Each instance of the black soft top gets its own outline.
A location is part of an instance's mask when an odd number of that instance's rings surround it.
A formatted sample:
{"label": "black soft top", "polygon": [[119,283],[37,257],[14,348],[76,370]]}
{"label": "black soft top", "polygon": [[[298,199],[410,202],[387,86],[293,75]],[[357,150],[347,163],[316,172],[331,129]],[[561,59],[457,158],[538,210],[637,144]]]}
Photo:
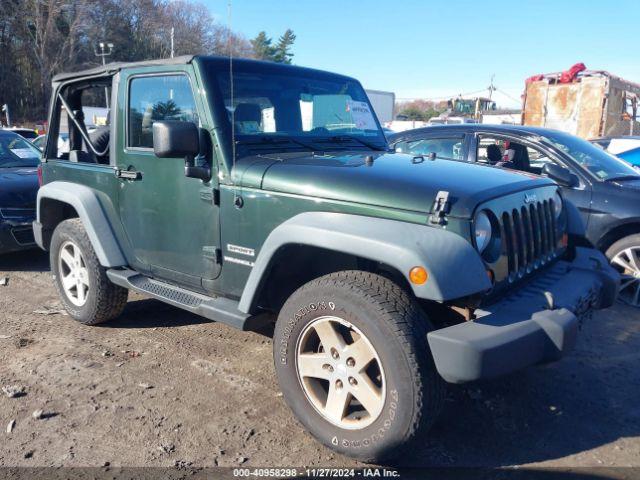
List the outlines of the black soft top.
{"label": "black soft top", "polygon": [[59,82],[76,78],[99,76],[103,74],[108,75],[112,75],[125,68],[167,65],[179,65],[191,63],[195,55],[186,55],[173,58],[150,60],[135,62],[115,62],[80,71],[63,73],[58,74],[53,77],[53,82]]}
{"label": "black soft top", "polygon": [[[191,63],[196,59],[207,67],[217,71],[228,71],[230,59],[224,56],[206,55],[189,55],[172,58],[134,62],[116,62],[81,71],[57,74],[53,78],[53,82],[62,82],[67,80],[112,75],[126,68],[130,68],[150,66],[183,65]],[[304,74],[318,78],[323,78],[327,76],[338,77],[345,79],[354,80],[353,78],[344,75],[293,65],[243,58],[233,58],[233,65],[240,71],[255,70],[274,73],[285,74],[293,72]]]}

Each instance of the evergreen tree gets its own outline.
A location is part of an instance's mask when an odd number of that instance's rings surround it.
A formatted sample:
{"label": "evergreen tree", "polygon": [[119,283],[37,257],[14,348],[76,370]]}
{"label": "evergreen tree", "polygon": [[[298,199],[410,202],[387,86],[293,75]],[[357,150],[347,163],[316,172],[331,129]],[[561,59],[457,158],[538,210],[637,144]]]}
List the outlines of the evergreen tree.
{"label": "evergreen tree", "polygon": [[291,64],[291,60],[294,55],[290,50],[296,40],[296,36],[292,29],[287,29],[284,33],[279,39],[277,45],[275,46],[273,60],[280,63]]}
{"label": "evergreen tree", "polygon": [[263,60],[274,61],[275,48],[272,45],[272,39],[268,37],[265,31],[261,31],[255,38],[250,40],[251,45],[253,49],[255,57],[258,59]]}

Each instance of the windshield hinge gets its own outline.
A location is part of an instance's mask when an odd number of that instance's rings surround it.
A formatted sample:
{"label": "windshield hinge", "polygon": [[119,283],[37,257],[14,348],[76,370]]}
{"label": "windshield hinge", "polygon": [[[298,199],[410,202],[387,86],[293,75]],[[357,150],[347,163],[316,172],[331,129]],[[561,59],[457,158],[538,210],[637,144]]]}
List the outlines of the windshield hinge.
{"label": "windshield hinge", "polygon": [[446,214],[449,213],[450,207],[449,200],[449,192],[445,191],[439,191],[436,196],[433,208],[433,212],[428,221],[433,224],[442,225],[446,224]]}
{"label": "windshield hinge", "polygon": [[217,264],[222,264],[222,254],[221,250],[215,246],[203,246],[202,249],[204,258],[213,262]]}
{"label": "windshield hinge", "polygon": [[218,206],[220,202],[220,192],[217,188],[212,190],[207,188],[208,189],[200,189],[200,198],[204,201],[212,204]]}

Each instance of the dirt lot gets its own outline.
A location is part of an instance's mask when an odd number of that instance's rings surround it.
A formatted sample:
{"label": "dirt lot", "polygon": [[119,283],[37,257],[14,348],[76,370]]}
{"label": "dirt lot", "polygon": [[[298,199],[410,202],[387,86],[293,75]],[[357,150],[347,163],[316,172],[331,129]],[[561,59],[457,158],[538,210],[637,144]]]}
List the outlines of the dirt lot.
{"label": "dirt lot", "polygon": [[[272,364],[270,338],[256,333],[242,333],[132,293],[123,318],[102,327],[84,327],[56,311],[60,308],[48,269],[48,258],[37,251],[0,258],[0,278],[9,276],[9,286],[0,286],[0,385],[23,385],[27,394],[13,399],[0,393],[0,466],[104,466],[171,466],[175,465],[214,466],[357,466],[356,462],[340,456],[319,445],[296,423],[279,393]],[[537,466],[640,466],[640,312],[620,305],[597,315],[583,328],[576,352],[557,364],[533,368],[514,376],[487,383],[452,388],[445,410],[426,444],[401,463],[408,466],[497,466],[533,464]],[[45,418],[34,419],[31,412],[41,409]],[[11,420],[16,422],[11,434],[4,431]]]}

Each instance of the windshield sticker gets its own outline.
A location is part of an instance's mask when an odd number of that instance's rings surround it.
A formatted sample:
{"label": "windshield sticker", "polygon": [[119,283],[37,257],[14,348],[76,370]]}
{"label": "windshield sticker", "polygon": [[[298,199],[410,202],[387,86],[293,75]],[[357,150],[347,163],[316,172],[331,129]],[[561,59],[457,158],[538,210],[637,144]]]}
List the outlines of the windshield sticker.
{"label": "windshield sticker", "polygon": [[349,100],[347,102],[347,111],[351,113],[352,120],[356,127],[356,128],[364,130],[377,130],[377,125],[368,103],[364,102]]}
{"label": "windshield sticker", "polygon": [[19,149],[11,149],[11,152],[15,155],[22,159],[34,158],[38,158],[39,157],[37,153],[32,150],[28,148],[21,148]]}

